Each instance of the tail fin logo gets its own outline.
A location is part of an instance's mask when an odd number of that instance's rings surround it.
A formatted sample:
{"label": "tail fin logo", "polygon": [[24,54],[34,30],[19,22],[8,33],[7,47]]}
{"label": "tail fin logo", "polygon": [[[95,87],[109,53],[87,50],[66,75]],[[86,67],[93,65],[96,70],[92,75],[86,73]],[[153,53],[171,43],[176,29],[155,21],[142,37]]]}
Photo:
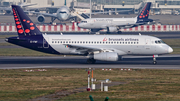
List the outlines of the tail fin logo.
{"label": "tail fin logo", "polygon": [[15,22],[17,28],[17,32],[20,34],[23,34],[24,32],[21,25],[20,20],[19,20],[17,15],[14,9],[13,10],[13,11]]}
{"label": "tail fin logo", "polygon": [[106,36],[103,40],[103,41],[107,41],[107,40]]}
{"label": "tail fin logo", "polygon": [[[14,9],[13,8],[14,17],[17,29],[18,29],[18,33],[20,34],[24,33],[23,29],[22,28],[20,20],[19,20],[17,15]],[[36,28],[33,26],[34,24],[28,20],[26,22],[26,19],[24,19],[22,20],[30,25],[30,29],[25,29],[25,33],[28,34],[26,33],[30,33],[30,30],[34,30]]]}
{"label": "tail fin logo", "polygon": [[137,17],[141,19],[144,18],[148,18],[149,14],[149,11],[151,6],[151,2],[150,2],[146,3],[146,4],[138,16],[140,17]]}
{"label": "tail fin logo", "polygon": [[21,37],[36,35],[42,35],[42,34],[39,30],[31,20],[24,12],[20,6],[12,5],[12,9],[14,17],[15,24],[17,29],[18,35]]}

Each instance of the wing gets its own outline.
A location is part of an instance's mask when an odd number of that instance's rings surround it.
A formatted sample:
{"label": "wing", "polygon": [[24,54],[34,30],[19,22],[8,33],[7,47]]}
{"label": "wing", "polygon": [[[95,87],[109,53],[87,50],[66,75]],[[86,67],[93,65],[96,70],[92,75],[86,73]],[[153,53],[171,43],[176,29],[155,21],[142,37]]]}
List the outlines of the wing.
{"label": "wing", "polygon": [[52,17],[57,17],[57,15],[48,13],[43,13],[37,12],[27,11],[23,11],[26,13],[30,13],[42,15]]}
{"label": "wing", "polygon": [[157,23],[155,22],[143,22],[139,23],[133,24],[119,25],[115,26],[120,28],[118,29],[125,28],[131,28],[143,25],[152,25]]}
{"label": "wing", "polygon": [[95,48],[88,47],[75,45],[64,44],[66,47],[73,48],[79,51],[83,51],[92,52],[97,51],[101,51],[103,49]]}
{"label": "wing", "polygon": [[102,49],[96,48],[87,47],[83,46],[73,45],[68,44],[64,44],[64,46],[70,48],[71,49],[73,53],[78,53],[79,54],[86,55],[92,52],[98,51],[102,51]]}
{"label": "wing", "polygon": [[68,44],[64,44],[65,47],[67,47],[73,51],[70,52],[75,53],[87,56],[89,54],[93,53],[108,52],[116,52],[120,55],[124,55],[128,53],[123,52],[125,51],[118,50],[114,48],[108,48],[110,49],[104,48],[96,48],[83,46],[73,45]]}
{"label": "wing", "polygon": [[6,10],[10,11],[13,10],[9,7],[0,7],[0,10]]}
{"label": "wing", "polygon": [[[111,11],[99,12],[93,12],[90,14],[99,14],[108,13],[121,12],[128,12],[134,10],[132,9],[130,10],[123,10],[115,11]],[[88,12],[88,14],[89,14],[89,13]]]}

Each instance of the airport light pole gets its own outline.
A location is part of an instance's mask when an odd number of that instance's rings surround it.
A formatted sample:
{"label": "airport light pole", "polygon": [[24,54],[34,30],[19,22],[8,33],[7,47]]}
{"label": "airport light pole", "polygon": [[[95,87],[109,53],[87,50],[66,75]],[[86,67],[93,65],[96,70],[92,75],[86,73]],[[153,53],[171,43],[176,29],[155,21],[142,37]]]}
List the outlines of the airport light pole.
{"label": "airport light pole", "polygon": [[91,18],[92,6],[91,0],[90,1],[90,18]]}

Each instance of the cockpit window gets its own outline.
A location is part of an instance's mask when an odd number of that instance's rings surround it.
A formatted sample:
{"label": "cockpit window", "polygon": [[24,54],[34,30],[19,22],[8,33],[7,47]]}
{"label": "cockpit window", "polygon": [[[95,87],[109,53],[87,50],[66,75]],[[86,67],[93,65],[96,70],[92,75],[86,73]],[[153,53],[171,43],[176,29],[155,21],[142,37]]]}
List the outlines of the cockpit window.
{"label": "cockpit window", "polygon": [[156,40],[155,43],[158,44],[164,44],[166,43],[161,40]]}
{"label": "cockpit window", "polygon": [[87,21],[81,21],[81,23],[87,23]]}
{"label": "cockpit window", "polygon": [[63,14],[67,12],[64,11],[62,11],[58,13],[63,13]]}
{"label": "cockpit window", "polygon": [[160,39],[161,43],[165,44],[165,42],[161,40]]}

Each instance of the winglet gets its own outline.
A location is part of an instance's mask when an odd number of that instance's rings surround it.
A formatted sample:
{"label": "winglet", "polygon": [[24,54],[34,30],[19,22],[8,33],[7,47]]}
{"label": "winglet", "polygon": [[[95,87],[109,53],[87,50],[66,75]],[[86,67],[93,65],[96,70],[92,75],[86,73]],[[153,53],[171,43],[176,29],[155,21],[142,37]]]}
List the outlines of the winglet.
{"label": "winglet", "polygon": [[12,5],[12,9],[15,22],[16,28],[17,28],[17,32],[20,38],[21,37],[30,36],[35,35],[42,34],[39,30],[31,20],[24,12],[21,7],[16,5]]}

